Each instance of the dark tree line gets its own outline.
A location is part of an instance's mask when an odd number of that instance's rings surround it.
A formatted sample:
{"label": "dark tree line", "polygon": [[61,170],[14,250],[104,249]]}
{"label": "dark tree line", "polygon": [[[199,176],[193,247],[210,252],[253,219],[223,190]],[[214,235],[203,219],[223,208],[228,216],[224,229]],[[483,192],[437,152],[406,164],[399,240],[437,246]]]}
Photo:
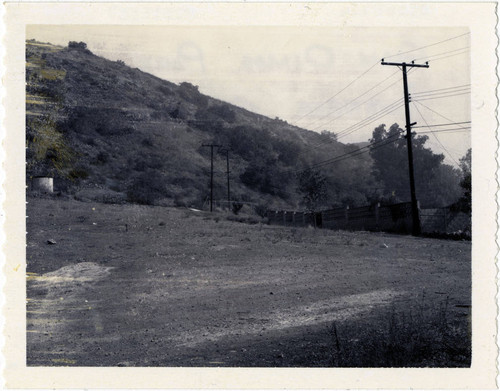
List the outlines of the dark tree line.
{"label": "dark tree line", "polygon": [[[377,203],[390,204],[410,201],[410,191],[407,141],[401,128],[395,123],[389,129],[383,124],[374,129],[370,142],[368,159],[354,156],[328,166],[317,169],[305,170],[298,175],[297,191],[301,198],[301,204],[305,209],[314,210],[344,206],[359,206]],[[471,150],[460,161],[460,169],[444,163],[444,155],[435,153],[425,145],[429,137],[412,133],[412,141],[416,194],[422,208],[434,208],[452,206],[466,212],[470,212],[471,206]],[[354,147],[351,152],[355,155],[359,148]]]}

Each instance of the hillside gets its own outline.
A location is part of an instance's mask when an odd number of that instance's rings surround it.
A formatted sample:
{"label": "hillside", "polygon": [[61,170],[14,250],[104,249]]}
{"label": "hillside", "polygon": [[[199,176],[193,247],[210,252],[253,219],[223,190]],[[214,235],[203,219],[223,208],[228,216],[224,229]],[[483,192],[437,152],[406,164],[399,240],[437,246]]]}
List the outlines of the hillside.
{"label": "hillside", "polygon": [[[381,184],[372,173],[372,162],[369,154],[363,153],[321,168],[318,173],[303,170],[316,163],[354,151],[367,145],[343,145],[327,132],[318,133],[298,128],[277,118],[272,119],[202,94],[197,87],[189,83],[175,84],[128,66],[121,61],[111,61],[92,54],[84,43],[70,42],[67,48],[31,40],[26,42],[27,97],[26,101],[27,183],[34,176],[53,175],[55,190],[83,200],[89,199],[105,202],[127,202],[204,207],[210,194],[210,149],[201,145],[213,143],[229,149],[231,199],[268,208],[309,208],[303,197],[314,198],[314,207],[351,206],[363,205],[379,200]],[[215,148],[214,199],[227,200],[226,156]],[[308,194],[320,182],[323,194]]]}

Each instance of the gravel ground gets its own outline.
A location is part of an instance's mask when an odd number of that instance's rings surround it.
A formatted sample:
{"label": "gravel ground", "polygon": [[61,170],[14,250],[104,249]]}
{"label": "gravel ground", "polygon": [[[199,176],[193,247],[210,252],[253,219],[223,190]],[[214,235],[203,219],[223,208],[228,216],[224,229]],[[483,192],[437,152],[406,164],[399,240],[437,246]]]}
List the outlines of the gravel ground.
{"label": "gravel ground", "polygon": [[331,326],[333,322],[340,327],[352,324],[374,326],[390,312],[407,310],[424,298],[428,306],[439,305],[447,297],[451,320],[458,320],[459,327],[466,327],[471,295],[471,243],[377,233],[318,230],[311,228],[292,228],[228,221],[223,213],[209,213],[183,209],[128,205],[109,205],[56,199],[28,198],[27,274],[27,363],[33,366],[330,366],[332,353]]}

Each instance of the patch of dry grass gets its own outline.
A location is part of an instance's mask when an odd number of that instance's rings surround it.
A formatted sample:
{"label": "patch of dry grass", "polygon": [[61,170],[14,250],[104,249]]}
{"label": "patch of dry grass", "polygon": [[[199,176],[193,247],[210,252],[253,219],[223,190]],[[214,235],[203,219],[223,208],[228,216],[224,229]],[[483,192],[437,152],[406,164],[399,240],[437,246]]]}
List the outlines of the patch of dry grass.
{"label": "patch of dry grass", "polygon": [[391,311],[380,315],[375,322],[372,318],[367,322],[360,320],[341,325],[333,323],[330,330],[332,351],[330,365],[336,367],[469,367],[471,362],[471,344],[470,323],[465,314],[460,318],[450,316],[448,298],[440,303],[425,303],[425,293],[422,298],[407,306],[408,310],[398,311],[393,307]]}

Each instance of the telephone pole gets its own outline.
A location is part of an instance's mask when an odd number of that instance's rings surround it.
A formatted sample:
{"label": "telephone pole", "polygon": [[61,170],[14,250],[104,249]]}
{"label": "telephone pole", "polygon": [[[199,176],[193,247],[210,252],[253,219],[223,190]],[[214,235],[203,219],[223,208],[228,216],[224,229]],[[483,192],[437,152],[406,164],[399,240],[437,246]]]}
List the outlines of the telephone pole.
{"label": "telephone pole", "polygon": [[385,62],[383,58],[380,65],[396,66],[401,68],[403,75],[403,82],[405,106],[406,134],[408,154],[409,168],[410,189],[411,195],[412,217],[413,226],[412,229],[412,234],[416,236],[420,235],[421,231],[420,219],[419,217],[418,206],[415,189],[412,144],[411,131],[411,127],[417,123],[411,123],[409,104],[410,100],[408,91],[407,72],[407,68],[419,67],[422,68],[429,68],[428,63],[422,64],[415,64],[413,60],[411,63],[399,63]]}
{"label": "telephone pole", "polygon": [[202,147],[210,147],[211,149],[211,165],[210,184],[210,212],[214,211],[213,210],[213,171],[214,167],[213,160],[213,151],[214,147],[221,147],[221,145],[211,144],[202,144]]}
{"label": "telephone pole", "polygon": [[230,179],[229,160],[229,150],[230,149],[226,148],[221,151],[221,152],[225,153],[226,157],[227,169],[226,174],[227,172],[227,196],[228,208],[229,210],[231,206],[230,203]]}

